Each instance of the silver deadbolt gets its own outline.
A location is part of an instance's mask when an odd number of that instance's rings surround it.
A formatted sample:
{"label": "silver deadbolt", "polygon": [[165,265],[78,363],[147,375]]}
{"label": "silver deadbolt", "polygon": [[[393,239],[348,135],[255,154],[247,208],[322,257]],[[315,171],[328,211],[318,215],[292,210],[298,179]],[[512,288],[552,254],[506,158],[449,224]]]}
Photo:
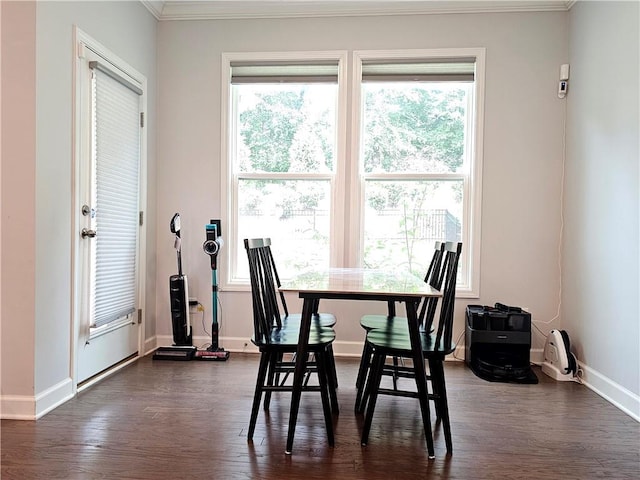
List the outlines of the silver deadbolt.
{"label": "silver deadbolt", "polygon": [[81,232],[82,239],[83,238],[93,238],[96,236],[97,232],[94,230],[83,228]]}
{"label": "silver deadbolt", "polygon": [[95,218],[96,212],[94,208],[92,208],[88,205],[84,204],[81,209],[81,212],[83,216],[90,216],[90,218]]}

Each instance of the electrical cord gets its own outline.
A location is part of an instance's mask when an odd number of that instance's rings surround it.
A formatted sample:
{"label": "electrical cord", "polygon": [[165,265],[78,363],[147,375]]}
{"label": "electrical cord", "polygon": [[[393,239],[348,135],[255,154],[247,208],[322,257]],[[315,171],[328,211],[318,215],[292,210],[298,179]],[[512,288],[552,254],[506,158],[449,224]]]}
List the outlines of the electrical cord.
{"label": "electrical cord", "polygon": [[[457,344],[455,345],[459,345],[461,339],[465,333],[465,331],[463,330],[458,337],[455,343]],[[456,350],[454,350],[454,352],[452,354],[455,359],[460,360],[465,360],[457,356],[456,355]]]}
{"label": "electrical cord", "polygon": [[[201,323],[204,331],[209,337],[211,336],[207,330],[205,323],[205,309],[203,304],[199,302],[198,302],[196,306],[199,312],[200,310],[201,314]],[[201,350],[205,350],[212,344],[209,342],[207,342],[197,347]]]}
{"label": "electrical cord", "polygon": [[559,280],[558,305],[556,315],[549,320],[545,321],[536,320],[532,322],[537,330],[546,338],[548,334],[546,334],[539,328],[535,324],[535,322],[542,324],[547,325],[559,319],[561,310],[562,300],[563,279],[562,276],[562,252],[564,228],[564,215],[563,211],[564,199],[564,190],[566,161],[566,112],[566,102],[564,102],[563,128],[562,143],[563,141],[562,156],[561,187],[560,192],[560,227],[558,247],[558,262]]}

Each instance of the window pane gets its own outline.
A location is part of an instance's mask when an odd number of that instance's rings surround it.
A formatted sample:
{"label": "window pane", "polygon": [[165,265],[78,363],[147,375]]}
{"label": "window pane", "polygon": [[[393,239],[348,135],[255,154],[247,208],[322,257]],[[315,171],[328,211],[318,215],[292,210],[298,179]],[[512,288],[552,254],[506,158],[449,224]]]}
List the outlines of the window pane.
{"label": "window pane", "polygon": [[407,268],[421,277],[426,273],[432,254],[434,241],[460,241],[462,230],[462,196],[463,180],[453,180],[449,181],[365,181],[365,221],[363,266],[369,268]]}
{"label": "window pane", "polygon": [[249,84],[231,85],[237,102],[234,172],[288,172],[323,173],[334,171],[336,127],[336,108],[337,84]]}
{"label": "window pane", "polygon": [[473,83],[452,82],[442,83],[394,82],[392,83],[362,83],[364,112],[363,131],[363,149],[364,169],[365,173],[399,172],[430,173],[460,172],[464,163],[465,130],[467,110],[467,98]]}
{"label": "window pane", "polygon": [[330,202],[330,181],[300,180],[240,180],[238,188],[239,209],[238,218],[239,257],[237,278],[248,278],[248,267],[242,239],[250,238],[271,237],[272,247],[281,278],[287,278],[303,269],[314,268],[329,268]]}

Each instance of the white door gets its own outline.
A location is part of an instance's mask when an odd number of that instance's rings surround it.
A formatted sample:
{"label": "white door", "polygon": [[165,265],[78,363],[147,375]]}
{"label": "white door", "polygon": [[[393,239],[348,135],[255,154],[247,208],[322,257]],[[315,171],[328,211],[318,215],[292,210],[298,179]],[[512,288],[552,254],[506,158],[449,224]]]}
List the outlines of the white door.
{"label": "white door", "polygon": [[85,40],[78,48],[77,86],[79,134],[76,218],[77,231],[76,250],[76,327],[77,336],[76,355],[78,384],[137,354],[139,350],[141,328],[140,247],[142,215],[140,206],[142,141],[143,137],[143,84],[118,67],[118,59],[106,58],[106,52]]}

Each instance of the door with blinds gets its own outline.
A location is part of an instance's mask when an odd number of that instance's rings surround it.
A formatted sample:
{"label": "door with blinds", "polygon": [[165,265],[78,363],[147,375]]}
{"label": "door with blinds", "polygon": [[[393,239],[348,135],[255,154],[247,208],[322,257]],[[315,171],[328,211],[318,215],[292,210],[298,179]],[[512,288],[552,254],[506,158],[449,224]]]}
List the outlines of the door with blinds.
{"label": "door with blinds", "polygon": [[138,354],[141,318],[140,299],[140,246],[142,215],[140,203],[141,179],[141,160],[143,133],[143,83],[128,71],[119,67],[117,59],[110,58],[93,45],[80,42],[79,47],[79,92],[82,104],[80,113],[82,144],[79,157],[78,198],[76,215],[78,228],[77,304],[77,384],[81,383]]}

